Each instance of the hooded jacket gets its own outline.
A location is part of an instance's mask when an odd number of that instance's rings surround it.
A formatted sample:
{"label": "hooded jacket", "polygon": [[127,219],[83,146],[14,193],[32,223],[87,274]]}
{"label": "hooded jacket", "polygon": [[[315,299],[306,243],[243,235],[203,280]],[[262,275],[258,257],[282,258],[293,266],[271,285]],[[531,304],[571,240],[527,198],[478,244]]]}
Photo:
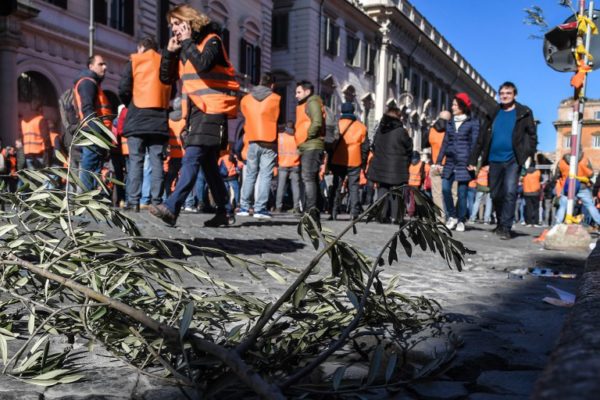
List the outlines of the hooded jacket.
{"label": "hooded jacket", "polygon": [[[302,152],[313,150],[324,150],[325,148],[323,134],[325,127],[325,119],[323,113],[323,102],[320,96],[313,94],[299,102],[296,109],[298,113],[302,106],[306,114],[310,120],[310,125],[307,131],[307,137],[305,141],[298,144],[299,151]],[[296,124],[296,137],[298,137],[299,130],[302,129]],[[296,115],[296,121],[298,122],[300,116]]]}
{"label": "hooded jacket", "polygon": [[[532,111],[527,107],[519,103],[515,103],[516,111],[516,121],[512,136],[512,144],[515,157],[517,164],[522,166],[528,157],[534,157],[537,146],[537,130]],[[471,153],[469,160],[469,165],[477,165],[477,160],[481,155],[483,165],[489,164],[489,154],[492,138],[492,125],[498,113],[501,109],[499,104],[491,118],[486,119],[482,125],[481,133]]]}
{"label": "hooded jacket", "polygon": [[413,149],[413,142],[399,119],[387,115],[383,115],[377,131],[373,140],[373,156],[368,170],[367,177],[374,182],[390,185],[397,185],[406,184],[409,179],[409,166]]}

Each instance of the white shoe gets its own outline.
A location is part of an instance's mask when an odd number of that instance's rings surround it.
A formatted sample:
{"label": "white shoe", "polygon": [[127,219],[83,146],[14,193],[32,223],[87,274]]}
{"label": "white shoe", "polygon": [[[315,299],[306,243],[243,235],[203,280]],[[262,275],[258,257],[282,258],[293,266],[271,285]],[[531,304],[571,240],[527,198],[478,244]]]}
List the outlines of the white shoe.
{"label": "white shoe", "polygon": [[458,222],[458,224],[456,226],[456,231],[459,232],[464,232],[465,230],[465,226],[463,222]]}
{"label": "white shoe", "polygon": [[453,230],[456,226],[458,222],[458,219],[451,217],[447,219],[446,226],[449,230]]}

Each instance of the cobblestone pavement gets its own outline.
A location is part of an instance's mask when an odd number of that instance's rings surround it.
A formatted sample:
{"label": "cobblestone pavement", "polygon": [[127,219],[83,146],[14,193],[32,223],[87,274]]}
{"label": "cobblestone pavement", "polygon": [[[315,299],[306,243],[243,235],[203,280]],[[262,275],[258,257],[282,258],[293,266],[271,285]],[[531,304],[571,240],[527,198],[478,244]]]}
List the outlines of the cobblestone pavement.
{"label": "cobblestone pavement", "polygon": [[[470,225],[465,233],[455,233],[456,237],[478,253],[469,256],[462,272],[451,270],[439,256],[414,250],[412,258],[401,256],[399,262],[385,268],[383,279],[400,273],[399,290],[408,295],[424,295],[437,300],[452,320],[451,327],[464,343],[448,370],[433,382],[412,385],[396,398],[471,399],[527,399],[557,338],[568,309],[543,303],[541,298],[552,295],[545,285],[549,284],[574,293],[579,279],[540,278],[528,275],[519,280],[510,276],[509,271],[531,267],[547,267],[567,273],[581,273],[587,253],[576,253],[547,251],[531,240],[542,231],[535,228],[516,227],[517,237],[509,241],[501,241],[492,234],[490,226]],[[193,240],[196,245],[218,248],[242,257],[273,259],[295,267],[304,267],[316,252],[297,235],[297,220],[285,214],[266,221],[240,217],[234,226],[226,228],[203,228],[203,222],[211,216],[200,214],[182,214],[177,227],[167,227],[143,211],[135,218],[143,235],[177,239]],[[0,399],[176,399],[185,397],[177,389],[153,380],[107,358],[99,351],[86,358],[91,371],[87,381],[44,389],[25,384],[8,377],[0,377]],[[245,271],[233,268],[216,259],[210,274],[239,287],[241,291],[262,294],[265,299],[275,299],[284,287],[272,279],[257,280]],[[356,245],[366,254],[374,257],[397,226],[359,223],[357,235],[349,233],[345,239]],[[344,228],[348,221],[323,222],[325,227],[338,231]],[[205,264],[201,257],[196,256],[198,262]],[[435,348],[423,349],[433,352]]]}

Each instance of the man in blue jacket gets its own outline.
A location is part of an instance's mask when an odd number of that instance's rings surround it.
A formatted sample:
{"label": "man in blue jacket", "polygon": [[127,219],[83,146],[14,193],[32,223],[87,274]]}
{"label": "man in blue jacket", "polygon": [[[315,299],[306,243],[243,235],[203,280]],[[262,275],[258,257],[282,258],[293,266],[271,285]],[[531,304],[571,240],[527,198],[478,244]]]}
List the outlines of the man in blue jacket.
{"label": "man in blue jacket", "polygon": [[490,119],[485,122],[469,160],[469,169],[474,171],[480,155],[484,165],[490,164],[489,175],[490,192],[497,218],[496,234],[503,240],[512,238],[511,231],[514,220],[519,174],[526,160],[535,155],[537,144],[537,132],[535,120],[532,111],[528,107],[516,102],[517,89],[513,82],[504,82],[499,89],[500,104],[498,108]]}

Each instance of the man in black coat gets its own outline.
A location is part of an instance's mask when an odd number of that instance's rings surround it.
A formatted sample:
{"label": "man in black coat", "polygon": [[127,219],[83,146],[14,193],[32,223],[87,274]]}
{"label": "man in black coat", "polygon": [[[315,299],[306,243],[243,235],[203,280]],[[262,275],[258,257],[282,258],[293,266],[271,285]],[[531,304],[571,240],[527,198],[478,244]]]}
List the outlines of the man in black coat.
{"label": "man in black coat", "polygon": [[500,105],[491,118],[484,122],[476,144],[469,157],[469,169],[474,171],[480,155],[484,166],[490,164],[489,177],[490,191],[497,218],[497,227],[495,231],[502,240],[511,239],[511,230],[514,220],[519,174],[527,158],[535,156],[537,141],[537,133],[535,120],[532,112],[528,107],[516,102],[517,89],[513,82],[505,82],[500,86],[499,93]]}
{"label": "man in black coat", "polygon": [[[400,110],[396,106],[391,106],[381,120],[377,131],[373,140],[373,158],[367,174],[369,179],[378,184],[378,198],[382,197],[393,188],[407,183],[409,178],[409,166],[413,150],[413,142],[402,123]],[[398,205],[396,196],[391,196],[391,214],[392,222],[394,222],[399,218],[398,213]],[[381,221],[388,222],[388,202],[386,201],[382,210]]]}

